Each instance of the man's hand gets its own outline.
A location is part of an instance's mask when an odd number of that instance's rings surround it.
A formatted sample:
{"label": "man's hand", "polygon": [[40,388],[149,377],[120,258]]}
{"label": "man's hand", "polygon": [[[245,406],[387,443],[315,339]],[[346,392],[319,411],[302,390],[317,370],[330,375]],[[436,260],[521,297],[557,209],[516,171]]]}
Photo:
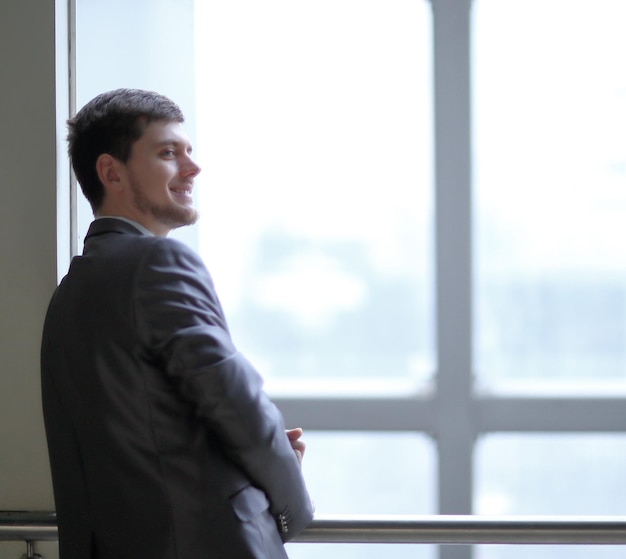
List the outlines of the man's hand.
{"label": "man's hand", "polygon": [[303,431],[301,428],[292,429],[286,430],[286,434],[289,440],[298,460],[301,465],[303,457],[305,452],[306,444],[300,438],[302,437]]}

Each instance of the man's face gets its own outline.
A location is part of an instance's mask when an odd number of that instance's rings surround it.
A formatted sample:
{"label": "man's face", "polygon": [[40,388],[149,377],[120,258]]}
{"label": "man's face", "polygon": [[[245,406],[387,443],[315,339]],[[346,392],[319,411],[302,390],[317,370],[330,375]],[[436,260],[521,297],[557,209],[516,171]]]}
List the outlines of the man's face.
{"label": "man's face", "polygon": [[195,223],[199,215],[193,206],[192,192],[194,179],[201,170],[191,157],[192,147],[181,123],[157,121],[149,124],[140,139],[133,144],[130,156],[124,167],[124,178],[127,182],[129,197],[129,202],[132,206],[132,213],[136,220],[157,235],[167,235],[172,229]]}

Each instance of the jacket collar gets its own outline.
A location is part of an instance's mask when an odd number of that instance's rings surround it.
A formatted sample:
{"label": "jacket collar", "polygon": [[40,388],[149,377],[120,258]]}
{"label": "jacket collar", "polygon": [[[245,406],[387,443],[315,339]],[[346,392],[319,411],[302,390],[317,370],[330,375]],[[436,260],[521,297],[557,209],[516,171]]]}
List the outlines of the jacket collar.
{"label": "jacket collar", "polygon": [[122,218],[111,216],[96,218],[91,224],[85,237],[85,241],[93,236],[109,233],[132,234],[142,236],[151,236],[151,233],[141,225]]}

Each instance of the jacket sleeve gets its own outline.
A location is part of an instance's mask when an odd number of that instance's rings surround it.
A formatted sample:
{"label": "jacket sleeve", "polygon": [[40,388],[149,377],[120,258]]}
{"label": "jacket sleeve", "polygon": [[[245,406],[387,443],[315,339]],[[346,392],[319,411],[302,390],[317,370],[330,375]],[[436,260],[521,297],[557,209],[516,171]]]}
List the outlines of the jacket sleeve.
{"label": "jacket sleeve", "polygon": [[172,378],[182,397],[193,405],[197,415],[218,439],[225,452],[248,476],[253,484],[265,492],[283,541],[289,540],[309,524],[312,518],[312,507],[297,458],[285,434],[285,427],[282,415],[263,390],[262,378],[252,365],[235,349],[209,273],[199,257],[182,243],[169,239],[158,239],[146,253],[139,267],[135,283],[135,320],[140,342],[158,360],[166,374]]}

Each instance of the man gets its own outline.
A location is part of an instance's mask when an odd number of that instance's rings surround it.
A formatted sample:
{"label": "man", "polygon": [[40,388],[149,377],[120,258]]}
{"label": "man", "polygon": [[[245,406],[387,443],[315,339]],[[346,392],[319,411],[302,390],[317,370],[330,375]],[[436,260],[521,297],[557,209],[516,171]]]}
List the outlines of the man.
{"label": "man", "polygon": [[61,559],[270,559],[286,557],[283,544],[309,524],[313,509],[299,467],[304,449],[299,428],[285,432],[282,416],[262,390],[262,380],[253,367],[234,347],[208,271],[193,250],[167,236],[172,229],[194,223],[198,217],[192,201],[193,183],[200,169],[191,156],[191,144],[183,128],[183,115],[175,104],[159,94],[136,90],[117,90],[97,96],[69,121],[69,153],[75,173],[96,217],[87,234],[83,255],[73,259],[68,273],[53,296],[45,322],[42,345],[42,384],[43,404],[58,521]]}

